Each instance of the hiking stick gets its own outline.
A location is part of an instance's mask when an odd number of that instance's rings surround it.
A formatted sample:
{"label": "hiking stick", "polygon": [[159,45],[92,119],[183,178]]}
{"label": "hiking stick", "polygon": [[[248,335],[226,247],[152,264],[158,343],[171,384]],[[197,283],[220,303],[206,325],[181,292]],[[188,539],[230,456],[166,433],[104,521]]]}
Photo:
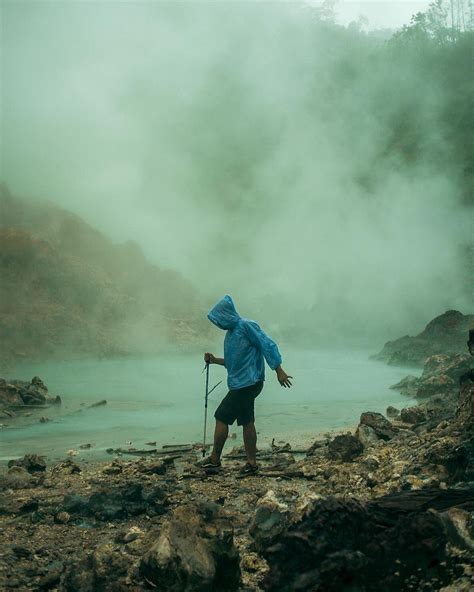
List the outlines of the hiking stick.
{"label": "hiking stick", "polygon": [[205,398],[205,405],[204,424],[203,447],[202,454],[203,458],[205,457],[206,449],[206,437],[207,421],[208,399],[209,394],[208,390],[209,384],[209,362],[207,362],[206,365],[206,375]]}

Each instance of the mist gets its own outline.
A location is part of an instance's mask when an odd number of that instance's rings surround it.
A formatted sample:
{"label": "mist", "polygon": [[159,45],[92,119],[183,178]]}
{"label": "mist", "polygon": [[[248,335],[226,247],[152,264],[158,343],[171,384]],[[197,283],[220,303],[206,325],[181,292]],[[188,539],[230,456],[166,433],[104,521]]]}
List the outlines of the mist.
{"label": "mist", "polygon": [[[224,293],[232,294],[242,315],[258,318],[270,331],[324,339],[338,331],[351,338],[383,340],[419,330],[434,316],[452,308],[467,312],[472,303],[466,272],[465,250],[472,242],[472,211],[465,200],[462,169],[454,156],[451,140],[440,123],[448,92],[409,55],[392,54],[388,43],[355,27],[343,28],[313,8],[297,3],[2,3],[2,178],[14,193],[35,200],[49,200],[79,215],[117,242],[136,240],[152,263],[184,274],[209,306]],[[400,125],[416,134],[416,156],[409,146],[396,151]]]}

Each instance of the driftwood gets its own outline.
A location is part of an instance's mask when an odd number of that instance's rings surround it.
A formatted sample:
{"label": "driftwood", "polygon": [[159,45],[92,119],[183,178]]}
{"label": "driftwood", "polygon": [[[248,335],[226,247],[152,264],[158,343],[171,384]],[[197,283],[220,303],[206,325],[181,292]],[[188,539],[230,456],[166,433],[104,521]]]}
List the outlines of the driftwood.
{"label": "driftwood", "polygon": [[388,495],[377,499],[367,503],[367,509],[372,512],[382,520],[389,523],[393,516],[399,517],[414,512],[421,512],[431,509],[438,511],[444,511],[452,507],[458,507],[468,511],[474,511],[474,487],[470,487],[465,489],[456,489],[442,490],[434,488],[430,489],[410,491],[404,491]]}
{"label": "driftwood", "polygon": [[[285,454],[283,453],[292,454],[306,454],[308,451],[308,449],[289,449],[291,450],[284,449],[286,450],[275,450],[266,452],[266,451],[256,453],[257,458],[264,459],[270,459],[276,454]],[[230,460],[235,459],[243,459],[247,458],[247,454],[243,453],[234,454],[230,453],[222,456],[225,458]]]}
{"label": "driftwood", "polygon": [[111,454],[124,454],[142,456],[165,457],[169,457],[178,458],[184,456],[186,453],[194,451],[192,447],[184,448],[175,448],[167,447],[167,448],[159,450],[155,448],[147,449],[140,449],[130,448],[126,449],[122,448],[113,449],[111,448],[106,451]]}
{"label": "driftwood", "polygon": [[23,410],[27,411],[30,409],[46,409],[51,407],[53,405],[49,404],[50,405],[31,404],[17,405],[13,404],[7,406],[7,409],[12,409]]}

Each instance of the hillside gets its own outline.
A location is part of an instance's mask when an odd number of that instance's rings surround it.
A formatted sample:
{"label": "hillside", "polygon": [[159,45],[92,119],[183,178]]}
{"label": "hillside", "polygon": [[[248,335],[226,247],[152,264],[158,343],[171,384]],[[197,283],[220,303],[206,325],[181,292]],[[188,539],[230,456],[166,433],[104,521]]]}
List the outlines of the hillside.
{"label": "hillside", "polygon": [[159,348],[164,343],[183,346],[196,342],[199,324],[207,325],[195,315],[200,306],[195,291],[190,283],[177,273],[159,268],[147,261],[138,245],[130,241],[123,244],[116,244],[75,215],[50,204],[33,204],[12,196],[5,186],[0,186],[0,326],[0,361],[6,362],[19,357],[42,358],[67,354],[118,355]]}

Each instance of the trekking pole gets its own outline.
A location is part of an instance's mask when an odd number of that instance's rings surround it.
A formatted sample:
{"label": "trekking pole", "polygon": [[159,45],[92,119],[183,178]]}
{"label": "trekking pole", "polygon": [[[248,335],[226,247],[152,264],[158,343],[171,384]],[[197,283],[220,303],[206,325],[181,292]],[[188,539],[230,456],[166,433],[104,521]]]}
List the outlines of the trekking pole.
{"label": "trekking pole", "polygon": [[206,440],[207,418],[208,401],[209,391],[208,392],[209,385],[209,362],[206,362],[206,375],[205,398],[205,405],[204,424],[203,447],[202,454],[203,459],[206,453]]}

